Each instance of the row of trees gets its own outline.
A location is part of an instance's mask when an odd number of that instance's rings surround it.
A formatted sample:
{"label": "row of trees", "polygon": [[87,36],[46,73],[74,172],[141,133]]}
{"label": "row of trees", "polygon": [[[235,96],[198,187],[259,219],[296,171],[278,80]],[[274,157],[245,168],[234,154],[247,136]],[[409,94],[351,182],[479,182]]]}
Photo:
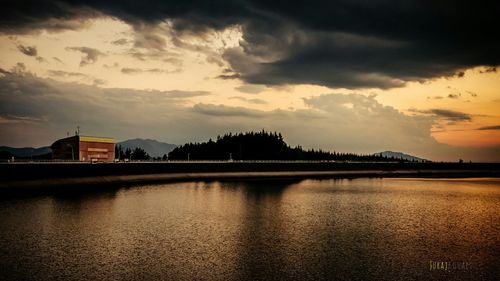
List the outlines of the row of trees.
{"label": "row of trees", "polygon": [[124,149],[122,146],[118,145],[119,146],[115,146],[115,158],[118,159],[122,160],[126,159],[131,160],[147,160],[151,159],[150,155],[143,149],[139,147],[135,147],[134,149],[128,148]]}
{"label": "row of trees", "polygon": [[304,150],[301,146],[291,147],[285,142],[281,134],[276,132],[267,132],[263,130],[260,132],[251,132],[235,134],[229,133],[222,136],[217,136],[216,140],[209,139],[207,142],[195,143],[188,143],[181,146],[177,147],[167,155],[166,154],[161,157],[152,157],[143,149],[139,147],[132,148],[124,148],[119,145],[115,147],[115,158],[122,160],[126,159],[131,160],[222,160],[325,160],[348,161],[406,161],[400,158],[388,157],[370,154],[340,153],[335,151],[333,152],[312,149]]}
{"label": "row of trees", "polygon": [[328,152],[321,150],[305,150],[300,146],[292,148],[283,140],[282,134],[275,132],[267,132],[263,130],[260,132],[251,132],[235,134],[228,133],[222,136],[218,136],[215,141],[211,139],[207,142],[195,143],[189,143],[178,147],[169,153],[169,159],[174,160],[225,160],[229,159],[238,160],[330,160],[353,161],[385,161],[392,160],[382,156],[364,155],[349,153]]}

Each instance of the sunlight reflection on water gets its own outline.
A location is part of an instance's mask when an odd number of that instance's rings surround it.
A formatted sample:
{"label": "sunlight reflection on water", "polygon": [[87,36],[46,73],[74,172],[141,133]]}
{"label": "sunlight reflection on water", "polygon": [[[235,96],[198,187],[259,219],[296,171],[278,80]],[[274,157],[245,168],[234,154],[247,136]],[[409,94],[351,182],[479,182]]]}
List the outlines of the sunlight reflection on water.
{"label": "sunlight reflection on water", "polygon": [[[330,180],[218,182],[193,182],[134,187],[89,194],[72,194],[31,198],[3,199],[0,203],[0,280],[291,280],[368,280],[495,280],[500,262],[500,181],[496,179],[456,179],[452,180],[422,179],[334,179]],[[430,270],[429,262],[469,262],[468,269]]]}

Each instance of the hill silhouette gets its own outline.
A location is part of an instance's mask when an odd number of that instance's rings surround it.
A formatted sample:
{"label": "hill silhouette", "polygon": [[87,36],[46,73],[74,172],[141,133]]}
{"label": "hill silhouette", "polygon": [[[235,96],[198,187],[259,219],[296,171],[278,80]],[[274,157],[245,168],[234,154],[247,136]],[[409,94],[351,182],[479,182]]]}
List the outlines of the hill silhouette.
{"label": "hill silhouette", "polygon": [[399,159],[407,161],[416,162],[430,162],[429,160],[414,156],[400,152],[388,151],[382,151],[384,152],[374,153],[374,155],[388,157],[386,158],[393,159]]}
{"label": "hill silhouette", "polygon": [[[142,149],[151,157],[161,157],[166,154],[173,150],[178,145],[166,143],[151,139],[143,139],[137,138],[135,139],[130,139],[117,143],[116,146],[124,152],[128,149],[133,150],[138,147]],[[118,156],[118,152],[116,155]]]}
{"label": "hill silhouette", "polygon": [[15,148],[16,147],[0,146],[0,159],[5,160],[10,159],[13,157],[16,159],[52,159],[52,153],[51,148],[47,146],[38,148],[29,147]]}
{"label": "hill silhouette", "polygon": [[170,160],[187,160],[189,156],[189,160],[226,160],[230,159],[237,160],[321,160],[366,161],[386,161],[390,159],[382,156],[368,155],[362,155],[351,153],[345,153],[331,152],[320,150],[304,150],[301,146],[291,147],[286,143],[280,133],[272,132],[267,132],[263,130],[260,132],[251,132],[234,134],[230,133],[218,137],[215,141],[211,139],[209,141],[200,143],[188,143],[177,147],[168,154]]}

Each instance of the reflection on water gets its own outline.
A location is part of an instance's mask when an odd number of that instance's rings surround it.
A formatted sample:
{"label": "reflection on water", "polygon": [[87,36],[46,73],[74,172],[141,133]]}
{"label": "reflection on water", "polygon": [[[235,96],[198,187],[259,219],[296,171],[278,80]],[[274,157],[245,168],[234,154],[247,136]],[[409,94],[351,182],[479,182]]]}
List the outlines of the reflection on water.
{"label": "reflection on water", "polygon": [[[410,179],[356,179],[349,180],[261,181],[231,182],[196,182],[137,187],[87,195],[77,194],[18,199],[5,199],[0,202],[0,280],[332,280],[495,280],[500,262],[500,181],[496,179],[436,180]],[[448,269],[437,268],[444,263]]]}

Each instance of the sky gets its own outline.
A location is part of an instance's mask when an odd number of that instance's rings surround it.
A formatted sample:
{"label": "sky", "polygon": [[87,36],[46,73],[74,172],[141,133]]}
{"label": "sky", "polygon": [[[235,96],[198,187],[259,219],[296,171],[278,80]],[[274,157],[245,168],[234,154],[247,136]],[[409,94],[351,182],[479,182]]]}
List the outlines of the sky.
{"label": "sky", "polygon": [[495,1],[396,1],[381,0],[283,1],[221,0],[209,1],[65,1],[8,1],[1,2],[0,21],[0,145],[19,147],[49,145],[57,139],[73,134],[78,126],[82,135],[112,136],[119,141],[134,138],[148,138],[175,144],[208,140],[224,133],[267,130],[281,132],[289,145],[343,152],[372,153],[388,150],[399,151],[436,161],[500,161],[500,44],[499,29],[500,3]]}

